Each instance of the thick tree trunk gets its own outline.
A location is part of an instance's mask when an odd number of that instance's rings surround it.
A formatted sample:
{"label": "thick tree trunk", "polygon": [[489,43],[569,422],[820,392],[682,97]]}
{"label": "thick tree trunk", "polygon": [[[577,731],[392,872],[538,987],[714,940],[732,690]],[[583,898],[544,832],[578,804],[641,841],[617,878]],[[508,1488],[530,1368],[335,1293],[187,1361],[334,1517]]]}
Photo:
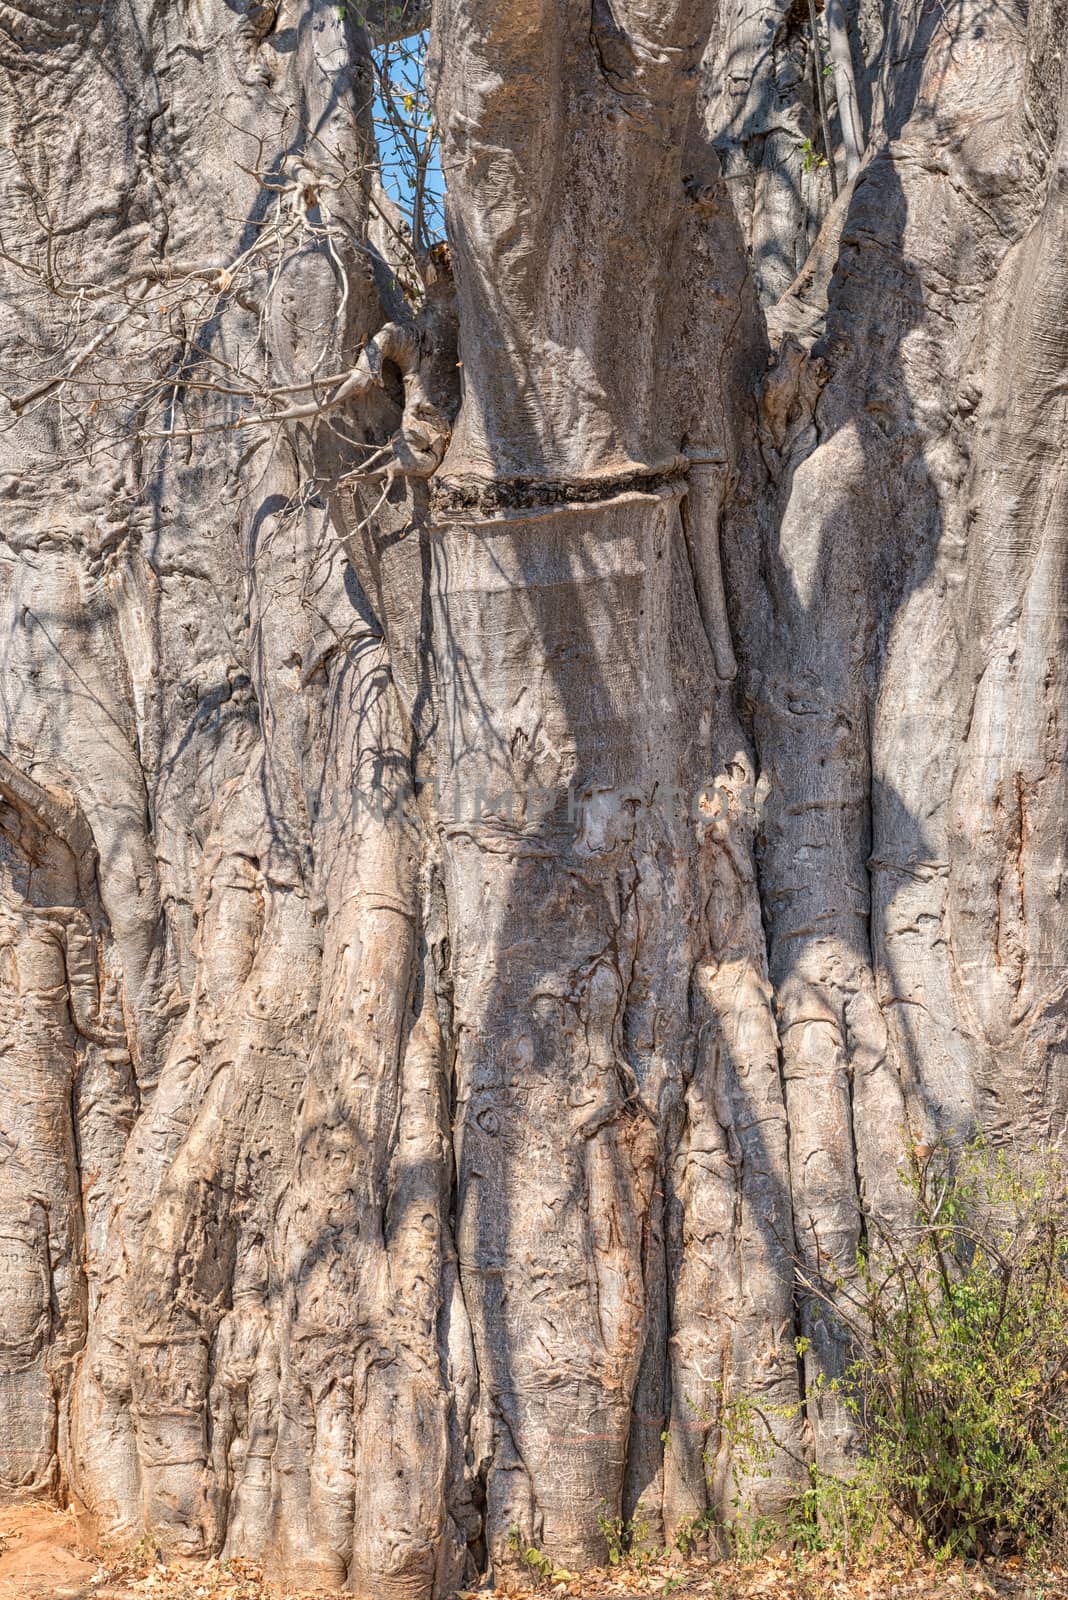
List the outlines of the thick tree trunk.
{"label": "thick tree trunk", "polygon": [[[369,41],[357,6],[41,2],[0,8],[3,141],[0,490],[0,1486],[80,1501],[108,1532],[183,1551],[258,1555],[299,1581],[428,1600],[507,1556],[514,1530],[570,1567],[602,1557],[604,1519],[635,1517],[656,1540],[690,1516],[728,1520],[738,1493],[723,1408],[745,1394],[775,1417],[779,1446],[740,1492],[751,1514],[781,1511],[813,1458],[835,1468],[854,1450],[850,1423],[825,1385],[847,1355],[834,1320],[794,1294],[794,1259],[849,1276],[864,1203],[894,1217],[910,1142],[982,1128],[1032,1145],[1062,1135],[1067,1109],[1063,895],[1068,84],[1055,48],[1068,23],[1063,0],[831,8],[847,183],[833,208],[819,162],[807,6],[727,0],[434,0],[433,59],[451,238],[419,314],[402,300],[376,212]],[[347,400],[252,429],[236,396],[199,400],[193,376],[225,362],[263,387],[354,370]],[[233,263],[279,226],[289,244],[266,289],[228,296]],[[222,298],[197,322],[159,288],[175,263],[194,263]],[[132,388],[152,363],[179,376],[155,430],[132,426]],[[393,479],[359,474],[392,436]]]}

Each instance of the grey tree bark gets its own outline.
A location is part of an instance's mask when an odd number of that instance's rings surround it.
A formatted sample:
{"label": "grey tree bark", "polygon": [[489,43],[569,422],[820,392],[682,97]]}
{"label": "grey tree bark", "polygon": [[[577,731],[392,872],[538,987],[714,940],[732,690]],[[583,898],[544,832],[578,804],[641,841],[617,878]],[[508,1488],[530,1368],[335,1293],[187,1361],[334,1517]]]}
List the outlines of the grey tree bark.
{"label": "grey tree bark", "polygon": [[[850,1276],[865,1205],[895,1217],[909,1145],[978,1128],[1029,1145],[1063,1137],[1068,1103],[1064,895],[1068,91],[1065,0],[864,0],[831,8],[843,192],[832,207],[820,155],[807,5],[742,0],[433,0],[433,63],[450,243],[426,268],[423,303],[404,296],[377,192],[369,53],[373,36],[423,19],[313,0],[89,0],[1,5],[0,408],[0,1492],[79,1501],[107,1532],[186,1554],[251,1554],[298,1582],[429,1600],[506,1558],[513,1529],[570,1567],[603,1557],[603,1518],[637,1517],[656,1541],[689,1516],[730,1517],[736,1492],[723,1408],[745,1394],[779,1418],[780,1445],[742,1494],[755,1515],[781,1511],[812,1459],[835,1469],[855,1450],[850,1421],[821,1382],[847,1359],[834,1319],[796,1294],[793,1261]],[[252,426],[243,397],[197,390],[221,370],[275,393],[304,384],[282,420]],[[230,293],[234,263],[266,236],[285,217],[286,255],[254,291]],[[194,268],[219,296],[212,316],[192,321],[164,286]],[[153,429],[132,421],[131,387],[148,365],[170,385]]]}

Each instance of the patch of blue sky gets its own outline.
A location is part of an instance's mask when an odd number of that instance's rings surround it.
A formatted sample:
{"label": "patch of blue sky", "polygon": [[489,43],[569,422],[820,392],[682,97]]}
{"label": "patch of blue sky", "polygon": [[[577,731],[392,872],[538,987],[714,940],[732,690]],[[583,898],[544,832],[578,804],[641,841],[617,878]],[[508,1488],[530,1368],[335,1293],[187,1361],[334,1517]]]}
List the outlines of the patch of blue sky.
{"label": "patch of blue sky", "polygon": [[383,187],[413,228],[418,246],[426,247],[445,237],[444,186],[438,142],[426,82],[428,34],[425,30],[402,40],[374,48],[377,73],[374,113]]}

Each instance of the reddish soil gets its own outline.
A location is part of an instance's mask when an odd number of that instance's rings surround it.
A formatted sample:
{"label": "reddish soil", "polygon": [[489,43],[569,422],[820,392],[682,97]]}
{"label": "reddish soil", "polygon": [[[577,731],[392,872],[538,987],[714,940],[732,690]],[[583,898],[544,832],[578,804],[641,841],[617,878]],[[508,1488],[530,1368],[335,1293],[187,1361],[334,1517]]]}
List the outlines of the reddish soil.
{"label": "reddish soil", "polygon": [[[971,1566],[902,1560],[859,1565],[846,1573],[832,1557],[778,1554],[744,1567],[697,1558],[682,1566],[663,1559],[637,1558],[579,1579],[559,1572],[538,1584],[518,1578],[493,1590],[465,1591],[456,1600],[640,1600],[659,1595],[691,1600],[962,1600],[975,1596],[995,1600],[1068,1600],[1068,1570],[1056,1566],[1033,1572],[1014,1562]],[[126,1553],[99,1546],[72,1514],[41,1505],[0,1508],[0,1600],[315,1600],[266,1582],[254,1563],[237,1560],[168,1565],[147,1542]]]}
{"label": "reddish soil", "polygon": [[51,1508],[32,1505],[0,1508],[0,1600],[41,1600],[80,1595],[99,1564],[84,1548],[74,1518]]}

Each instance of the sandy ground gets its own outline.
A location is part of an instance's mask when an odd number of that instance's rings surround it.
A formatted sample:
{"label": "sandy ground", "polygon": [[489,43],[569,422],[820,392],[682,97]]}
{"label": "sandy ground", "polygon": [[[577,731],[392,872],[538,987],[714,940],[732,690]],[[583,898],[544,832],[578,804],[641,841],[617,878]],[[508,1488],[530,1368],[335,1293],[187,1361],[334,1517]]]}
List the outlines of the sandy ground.
{"label": "sandy ground", "polygon": [[73,1517],[43,1506],[0,1507],[0,1600],[41,1600],[45,1597],[79,1595],[99,1565],[85,1550]]}
{"label": "sandy ground", "polygon": [[[1054,1568],[1030,1572],[1018,1563],[979,1566],[891,1560],[843,1571],[833,1557],[778,1554],[744,1567],[697,1558],[684,1566],[648,1558],[626,1561],[619,1566],[573,1579],[559,1574],[538,1584],[520,1577],[493,1590],[464,1591],[458,1600],[641,1600],[655,1595],[693,1600],[962,1600],[974,1596],[995,1600],[1068,1600],[1068,1569]],[[169,1567],[147,1543],[125,1552],[97,1547],[72,1514],[37,1505],[0,1508],[0,1600],[315,1600],[310,1596],[266,1583],[254,1563],[215,1561]]]}
{"label": "sandy ground", "polygon": [[283,1600],[283,1592],[263,1584],[258,1568],[246,1563],[201,1563],[169,1569],[147,1544],[125,1552],[98,1545],[71,1513],[60,1512],[45,1504],[0,1508],[0,1600]]}

